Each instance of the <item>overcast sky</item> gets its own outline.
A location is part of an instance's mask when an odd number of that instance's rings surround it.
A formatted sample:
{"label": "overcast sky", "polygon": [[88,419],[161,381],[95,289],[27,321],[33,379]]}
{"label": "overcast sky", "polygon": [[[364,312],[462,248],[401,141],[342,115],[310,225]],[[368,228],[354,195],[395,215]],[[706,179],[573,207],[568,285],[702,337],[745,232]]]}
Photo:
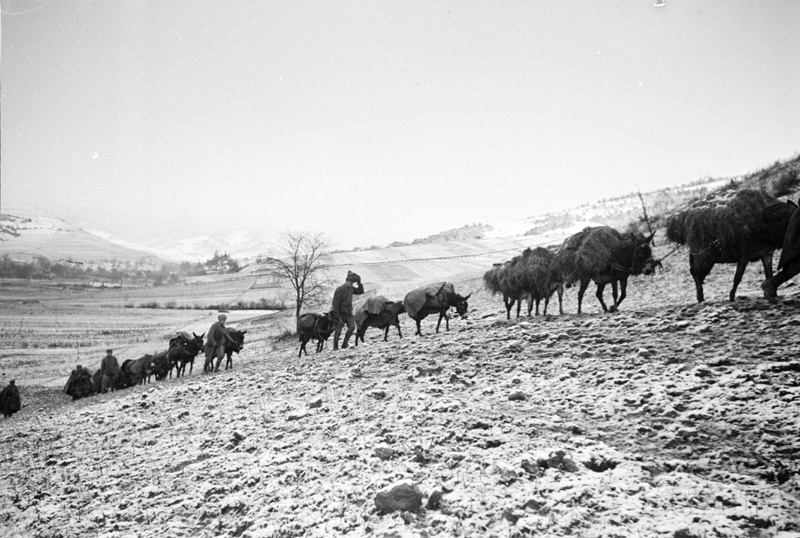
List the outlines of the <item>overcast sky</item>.
{"label": "overcast sky", "polygon": [[83,225],[102,227],[130,240],[144,241],[166,232],[189,236],[246,228],[267,238],[281,230],[325,230],[341,248],[412,239],[470,223],[513,220],[606,197],[752,171],[800,152],[800,2],[792,0],[667,0],[662,8],[647,0],[569,1],[277,1],[197,0],[135,1],[2,0],[2,208],[35,206]]}

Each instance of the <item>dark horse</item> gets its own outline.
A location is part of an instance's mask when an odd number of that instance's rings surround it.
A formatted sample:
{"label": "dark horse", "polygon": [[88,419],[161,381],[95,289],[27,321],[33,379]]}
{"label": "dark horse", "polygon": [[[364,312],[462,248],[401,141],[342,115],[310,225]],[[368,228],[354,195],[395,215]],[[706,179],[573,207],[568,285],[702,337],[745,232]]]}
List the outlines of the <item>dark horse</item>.
{"label": "dark horse", "polygon": [[448,312],[451,307],[455,307],[458,316],[466,319],[468,312],[468,300],[471,294],[463,297],[455,293],[452,283],[441,283],[419,288],[410,292],[405,296],[403,304],[407,313],[416,323],[417,330],[415,334],[421,336],[421,320],[433,313],[440,313],[436,328],[438,334],[442,319],[446,320],[446,328],[449,332],[449,319]]}
{"label": "dark horse", "polygon": [[[232,362],[232,355],[235,351],[238,354],[244,346],[244,338],[247,330],[240,331],[235,329],[229,328],[227,331],[229,335],[236,343],[234,344],[225,339],[224,353],[226,358],[225,370],[233,369]],[[212,370],[207,363],[204,367],[204,372],[211,373]]]}
{"label": "dark horse", "polygon": [[[581,313],[581,306],[583,295],[591,279],[597,284],[596,296],[605,312],[615,312],[626,296],[627,282],[630,275],[653,275],[655,266],[650,245],[654,234],[647,237],[640,237],[630,234],[614,250],[612,259],[593,268],[593,274],[584,275],[581,279],[578,294],[578,313]],[[607,307],[603,299],[604,286],[609,283],[612,287],[612,295],[614,302],[611,308]]]}
{"label": "dark horse", "polygon": [[190,336],[187,332],[181,332],[169,341],[169,347],[167,353],[167,358],[169,366],[169,376],[172,377],[172,369],[176,368],[176,377],[184,376],[186,364],[189,362],[191,375],[195,358],[202,351],[204,344],[203,340],[205,333],[199,336],[194,333]]}
{"label": "dark horse", "polygon": [[388,341],[388,336],[389,328],[393,326],[397,328],[398,335],[402,339],[402,334],[399,321],[399,315],[405,312],[405,307],[401,301],[388,301],[384,296],[377,296],[368,299],[359,309],[355,316],[356,324],[357,327],[355,345],[358,345],[359,339],[363,344],[366,331],[369,327],[373,327],[384,330],[384,342]]}
{"label": "dark horse", "polygon": [[334,331],[335,323],[329,313],[317,314],[319,313],[305,313],[298,318],[297,325],[297,332],[299,337],[300,345],[298,356],[307,355],[306,344],[311,340],[316,340],[316,353],[321,352],[326,341]]}

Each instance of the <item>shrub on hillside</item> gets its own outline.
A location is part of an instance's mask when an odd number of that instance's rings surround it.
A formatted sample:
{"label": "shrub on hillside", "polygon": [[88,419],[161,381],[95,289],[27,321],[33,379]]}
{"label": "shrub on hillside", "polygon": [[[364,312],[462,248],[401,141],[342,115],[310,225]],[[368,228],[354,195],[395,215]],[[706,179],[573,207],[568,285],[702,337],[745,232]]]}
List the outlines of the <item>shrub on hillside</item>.
{"label": "shrub on hillside", "polygon": [[774,185],[773,190],[776,197],[786,196],[792,194],[800,184],[800,180],[797,169],[791,169],[784,172],[779,176]]}

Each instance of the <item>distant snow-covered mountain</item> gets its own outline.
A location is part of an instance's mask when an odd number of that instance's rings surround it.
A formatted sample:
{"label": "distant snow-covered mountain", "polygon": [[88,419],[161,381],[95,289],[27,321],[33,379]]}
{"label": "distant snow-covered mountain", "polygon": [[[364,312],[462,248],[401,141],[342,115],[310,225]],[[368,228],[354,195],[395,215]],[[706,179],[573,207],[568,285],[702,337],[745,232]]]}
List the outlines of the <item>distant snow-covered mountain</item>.
{"label": "distant snow-covered mountain", "polygon": [[156,253],[143,250],[137,246],[112,242],[95,233],[76,226],[56,216],[35,208],[12,208],[4,210],[0,218],[0,255],[9,255],[13,260],[28,261],[40,255],[54,261],[64,260],[94,264],[102,264],[107,262],[134,263],[144,268],[153,268],[163,264],[167,260]]}

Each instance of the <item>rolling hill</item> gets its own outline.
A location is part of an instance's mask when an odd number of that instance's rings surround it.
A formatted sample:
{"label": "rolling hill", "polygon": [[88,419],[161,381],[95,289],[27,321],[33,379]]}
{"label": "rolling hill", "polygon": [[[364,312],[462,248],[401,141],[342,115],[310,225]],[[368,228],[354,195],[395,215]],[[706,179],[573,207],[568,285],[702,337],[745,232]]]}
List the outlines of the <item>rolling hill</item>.
{"label": "rolling hill", "polygon": [[97,235],[75,226],[55,216],[43,213],[37,209],[22,208],[9,210],[0,216],[0,255],[9,255],[14,261],[28,261],[38,256],[43,256],[54,261],[70,261],[78,263],[98,263],[116,261],[123,263],[133,263],[145,268],[152,268],[167,262],[155,254],[111,242]]}
{"label": "rolling hill", "polygon": [[[368,275],[375,266],[402,262],[406,269],[385,268],[381,271],[392,273],[390,280],[414,280],[414,274],[401,275],[409,266],[426,261],[463,259],[460,263],[448,261],[447,276],[508,259],[517,251],[529,246],[554,245],[584,226],[602,224],[623,229],[636,222],[644,230],[643,203],[653,228],[658,228],[662,219],[686,203],[732,182],[739,188],[761,188],[775,196],[796,196],[799,184],[800,154],[749,174],[733,178],[706,178],[683,185],[644,193],[633,193],[578,206],[571,209],[496,223],[471,224],[406,243],[394,243],[384,248],[370,247],[332,254],[331,267],[358,266]],[[138,263],[147,268],[168,262],[204,261],[212,257],[216,251],[225,252],[251,266],[249,272],[260,270],[255,261],[259,255],[277,253],[276,246],[266,242],[254,230],[241,230],[225,234],[180,238],[169,236],[153,237],[149,245],[133,244],[101,230],[88,230],[73,225],[55,216],[33,209],[11,209],[0,215],[0,255],[9,254],[13,259],[28,260],[40,255],[56,261],[64,259],[94,263],[112,261]],[[420,266],[410,267],[411,273],[438,274],[438,270]]]}

